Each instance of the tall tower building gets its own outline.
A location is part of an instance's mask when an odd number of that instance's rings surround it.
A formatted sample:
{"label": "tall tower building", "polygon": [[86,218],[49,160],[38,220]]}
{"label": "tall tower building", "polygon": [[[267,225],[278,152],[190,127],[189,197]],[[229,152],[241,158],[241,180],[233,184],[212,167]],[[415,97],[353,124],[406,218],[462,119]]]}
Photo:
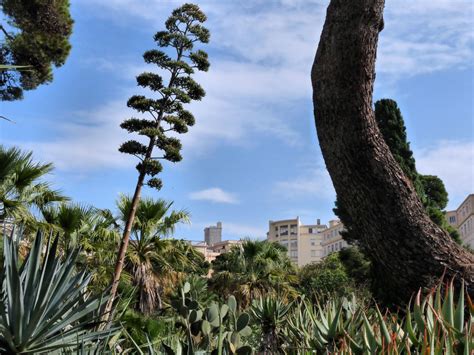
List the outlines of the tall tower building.
{"label": "tall tower building", "polygon": [[210,226],[205,228],[204,231],[204,237],[205,243],[209,246],[211,246],[222,241],[222,223],[218,221],[216,226]]}

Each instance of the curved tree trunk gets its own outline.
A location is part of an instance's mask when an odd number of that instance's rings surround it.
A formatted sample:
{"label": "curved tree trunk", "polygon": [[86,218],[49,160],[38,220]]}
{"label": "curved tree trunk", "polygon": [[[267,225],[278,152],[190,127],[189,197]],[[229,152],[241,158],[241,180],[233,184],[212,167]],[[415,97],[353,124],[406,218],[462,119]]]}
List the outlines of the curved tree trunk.
{"label": "curved tree trunk", "polygon": [[431,221],[425,212],[413,186],[394,159],[377,126],[372,105],[372,95],[375,76],[375,64],[378,36],[383,27],[383,14],[384,0],[332,0],[327,10],[327,16],[311,73],[313,89],[314,112],[318,136],[325,162],[340,201],[352,219],[361,241],[368,251],[385,291],[393,296],[393,301],[406,302],[415,290],[421,287],[431,287],[445,272],[448,277],[464,278],[470,295],[474,290],[474,255],[457,245],[450,236]]}

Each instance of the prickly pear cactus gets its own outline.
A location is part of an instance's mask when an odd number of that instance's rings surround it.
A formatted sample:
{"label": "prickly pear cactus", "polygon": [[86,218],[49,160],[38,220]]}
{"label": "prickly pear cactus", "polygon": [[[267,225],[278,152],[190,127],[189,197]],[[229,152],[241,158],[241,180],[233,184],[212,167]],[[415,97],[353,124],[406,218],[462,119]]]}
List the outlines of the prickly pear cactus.
{"label": "prickly pear cactus", "polygon": [[184,331],[185,337],[179,343],[173,346],[163,343],[163,347],[168,355],[209,353],[218,355],[237,354],[241,355],[252,354],[252,350],[250,346],[246,345],[245,338],[251,335],[252,331],[249,325],[250,321],[250,315],[244,312],[239,312],[237,303],[234,296],[230,296],[226,304],[221,304],[213,303],[208,307],[204,309],[200,309],[199,304],[190,297],[190,284],[186,282],[180,291],[180,298],[172,301],[172,306],[179,318],[176,322],[176,326]]}

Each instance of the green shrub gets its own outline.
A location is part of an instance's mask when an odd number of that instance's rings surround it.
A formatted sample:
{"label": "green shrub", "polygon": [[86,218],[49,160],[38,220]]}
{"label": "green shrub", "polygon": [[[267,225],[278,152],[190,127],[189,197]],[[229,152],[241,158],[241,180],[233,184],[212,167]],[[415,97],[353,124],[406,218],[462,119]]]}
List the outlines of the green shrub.
{"label": "green shrub", "polygon": [[354,291],[355,286],[348,274],[344,265],[341,261],[338,253],[333,253],[326,257],[322,262],[305,265],[300,271],[299,275],[300,283],[300,287],[303,293],[308,297],[312,297],[330,294],[340,296],[345,296]]}

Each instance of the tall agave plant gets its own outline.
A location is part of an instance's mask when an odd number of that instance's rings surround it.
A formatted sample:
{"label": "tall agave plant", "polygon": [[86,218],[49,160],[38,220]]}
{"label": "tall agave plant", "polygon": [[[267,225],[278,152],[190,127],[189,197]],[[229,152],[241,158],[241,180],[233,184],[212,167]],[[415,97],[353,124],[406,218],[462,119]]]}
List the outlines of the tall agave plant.
{"label": "tall agave plant", "polygon": [[[23,263],[19,259],[18,244],[14,239],[13,232],[11,237],[4,237],[4,265],[0,275],[2,287],[0,293],[0,353],[5,354],[61,353],[90,346],[109,335],[113,330],[102,332],[93,331],[98,322],[99,310],[107,298],[90,297],[86,291],[90,278],[87,272],[76,273],[74,267],[79,251],[76,250],[66,255],[63,261],[58,255],[58,237],[43,248],[43,235],[38,233],[31,249]],[[41,250],[45,249],[44,256]]]}

